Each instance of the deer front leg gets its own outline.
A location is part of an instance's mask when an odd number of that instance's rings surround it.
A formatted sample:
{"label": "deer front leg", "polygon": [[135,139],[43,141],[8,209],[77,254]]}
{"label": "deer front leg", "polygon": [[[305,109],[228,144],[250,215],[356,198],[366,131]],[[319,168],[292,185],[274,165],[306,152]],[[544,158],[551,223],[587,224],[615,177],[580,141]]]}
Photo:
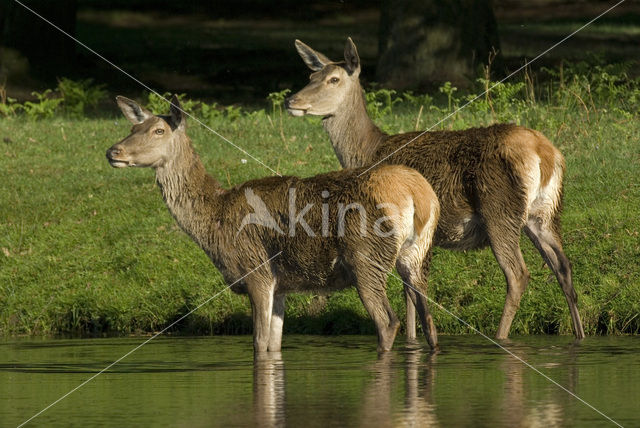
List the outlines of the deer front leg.
{"label": "deer front leg", "polygon": [[270,284],[262,283],[264,284],[257,284],[249,288],[249,297],[252,307],[253,331],[254,353],[260,353],[268,351],[270,337],[272,313],[274,294],[274,287]]}

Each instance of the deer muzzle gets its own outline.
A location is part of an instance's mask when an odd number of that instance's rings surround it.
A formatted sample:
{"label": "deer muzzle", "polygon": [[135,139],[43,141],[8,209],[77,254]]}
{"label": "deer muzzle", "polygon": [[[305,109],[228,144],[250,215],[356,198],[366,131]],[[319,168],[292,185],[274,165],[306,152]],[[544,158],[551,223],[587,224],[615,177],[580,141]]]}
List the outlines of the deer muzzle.
{"label": "deer muzzle", "polygon": [[285,107],[290,114],[294,116],[303,116],[307,111],[310,107],[310,105],[302,103],[295,95],[294,96],[286,98],[284,103]]}
{"label": "deer muzzle", "polygon": [[107,150],[106,155],[107,159],[112,167],[117,168],[121,168],[129,166],[130,162],[122,157],[124,153],[123,149],[117,146],[113,146]]}

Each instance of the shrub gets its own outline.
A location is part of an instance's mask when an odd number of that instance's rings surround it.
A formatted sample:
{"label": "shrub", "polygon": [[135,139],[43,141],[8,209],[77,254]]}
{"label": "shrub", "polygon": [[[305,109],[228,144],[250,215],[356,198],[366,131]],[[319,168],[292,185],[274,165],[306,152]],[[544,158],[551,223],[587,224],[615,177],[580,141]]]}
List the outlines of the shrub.
{"label": "shrub", "polygon": [[107,93],[105,89],[105,85],[97,85],[93,84],[93,79],[75,81],[62,77],[58,82],[57,91],[61,94],[63,111],[68,114],[74,117],[80,117],[84,115],[86,108],[94,108],[106,97]]}

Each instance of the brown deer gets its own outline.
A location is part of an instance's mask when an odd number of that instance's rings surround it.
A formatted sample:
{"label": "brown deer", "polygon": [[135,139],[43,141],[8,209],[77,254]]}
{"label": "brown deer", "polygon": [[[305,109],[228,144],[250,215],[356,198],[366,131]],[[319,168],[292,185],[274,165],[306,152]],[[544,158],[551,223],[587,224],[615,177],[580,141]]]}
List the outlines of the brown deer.
{"label": "brown deer", "polygon": [[434,349],[437,345],[436,331],[426,301],[426,282],[422,272],[428,270],[432,241],[439,213],[439,203],[428,182],[417,172],[405,166],[386,166],[369,170],[364,169],[344,170],[302,179],[295,177],[270,177],[246,182],[226,190],[206,172],[186,133],[185,118],[177,97],[173,97],[169,115],[155,116],[132,100],[119,96],[116,101],[127,119],[133,123],[131,134],[107,150],[107,159],[113,167],[150,167],[155,169],[156,179],[169,210],[180,226],[206,253],[235,292],[248,294],[252,309],[254,328],[254,351],[280,351],[286,293],[308,291],[321,293],[354,285],[378,332],[378,351],[386,351],[392,347],[399,323],[386,296],[387,277],[394,264],[407,285],[406,290],[417,308],[427,341]]}
{"label": "brown deer", "polygon": [[441,214],[433,244],[446,248],[466,250],[490,246],[506,278],[507,286],[506,301],[496,336],[500,339],[506,338],[529,279],[529,274],[521,253],[519,242],[522,228],[531,240],[555,275],[564,293],[570,310],[575,336],[580,339],[585,337],[577,306],[577,296],[572,283],[571,265],[562,248],[560,221],[563,176],[565,168],[564,158],[548,139],[537,131],[510,124],[502,124],[458,131],[416,132],[392,135],[382,132],[367,116],[364,92],[359,81],[361,66],[355,43],[349,38],[344,49],[344,61],[335,62],[296,39],[295,46],[306,65],[313,71],[308,85],[285,101],[288,111],[295,116],[307,114],[323,116],[323,127],[328,133],[333,147],[342,166],[351,168],[382,163],[407,165],[419,171],[430,183],[438,196],[441,206]]}

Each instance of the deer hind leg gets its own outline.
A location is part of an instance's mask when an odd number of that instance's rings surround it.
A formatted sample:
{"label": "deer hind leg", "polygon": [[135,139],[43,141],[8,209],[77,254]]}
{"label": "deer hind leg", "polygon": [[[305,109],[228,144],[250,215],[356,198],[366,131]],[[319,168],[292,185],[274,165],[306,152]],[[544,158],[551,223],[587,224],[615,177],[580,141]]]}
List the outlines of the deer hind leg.
{"label": "deer hind leg", "polygon": [[407,340],[416,340],[416,308],[411,297],[408,287],[405,284],[404,288],[404,292],[406,305],[406,336]]}
{"label": "deer hind leg", "polygon": [[285,303],[285,294],[279,294],[274,296],[273,301],[270,325],[270,330],[268,346],[268,351],[273,352],[277,352],[281,350],[282,333],[284,321]]}
{"label": "deer hind leg", "polygon": [[421,325],[427,341],[432,349],[437,349],[437,333],[433,319],[428,307],[427,296],[427,281],[429,272],[431,255],[431,250],[429,247],[422,249],[415,244],[410,247],[402,250],[396,262],[396,268],[403,281],[405,293],[417,310]]}
{"label": "deer hind leg", "polygon": [[496,335],[497,339],[507,339],[514,318],[519,306],[521,298],[528,284],[530,276],[522,255],[519,243],[520,235],[520,231],[519,227],[506,221],[497,222],[495,221],[487,224],[487,230],[492,250],[504,274],[507,284],[507,290],[504,308]]}
{"label": "deer hind leg", "polygon": [[525,227],[525,232],[540,253],[546,263],[554,273],[564,293],[571,314],[574,333],[577,339],[581,339],[585,337],[583,328],[577,305],[577,294],[573,286],[571,265],[562,248],[562,244],[557,219],[552,223],[555,227],[550,224],[539,217],[530,216]]}
{"label": "deer hind leg", "polygon": [[356,284],[357,290],[365,308],[375,323],[378,335],[378,352],[388,351],[392,348],[400,323],[389,302],[386,293],[386,284],[388,271],[381,270],[379,266],[375,266],[371,263],[360,262],[361,266],[354,267],[354,271],[356,278]]}

